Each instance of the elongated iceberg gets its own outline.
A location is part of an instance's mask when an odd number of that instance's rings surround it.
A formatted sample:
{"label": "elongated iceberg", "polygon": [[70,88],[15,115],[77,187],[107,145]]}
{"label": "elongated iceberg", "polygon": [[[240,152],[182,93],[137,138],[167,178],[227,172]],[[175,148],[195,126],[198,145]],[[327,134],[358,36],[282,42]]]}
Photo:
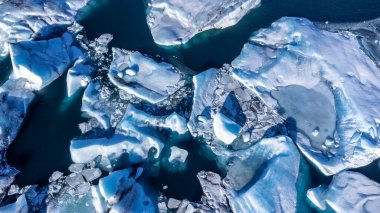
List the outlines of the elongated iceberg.
{"label": "elongated iceberg", "polygon": [[245,15],[254,8],[258,7],[260,3],[260,0],[196,0],[192,1],[174,0],[150,0],[148,3],[148,7],[147,22],[156,43],[163,45],[175,45],[185,43],[198,33],[204,31],[211,29],[222,29],[236,24]]}
{"label": "elongated iceberg", "polygon": [[270,108],[274,108],[286,120],[298,130],[296,143],[307,159],[326,175],[331,175],[348,168],[355,168],[369,164],[380,156],[380,149],[378,133],[379,127],[380,110],[378,106],[380,102],[380,72],[374,61],[366,55],[358,41],[356,35],[346,31],[337,33],[320,30],[308,20],[299,18],[282,18],[276,22],[269,28],[261,30],[253,34],[249,41],[244,47],[240,55],[232,63],[234,78],[250,89],[262,99]]}

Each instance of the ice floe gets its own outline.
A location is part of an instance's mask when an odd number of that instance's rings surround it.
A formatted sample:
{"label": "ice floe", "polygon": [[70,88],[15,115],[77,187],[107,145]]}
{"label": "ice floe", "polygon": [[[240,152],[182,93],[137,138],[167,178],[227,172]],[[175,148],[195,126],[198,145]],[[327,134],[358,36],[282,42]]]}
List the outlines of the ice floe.
{"label": "ice floe", "polygon": [[234,25],[243,18],[243,16],[253,9],[259,6],[261,0],[223,0],[219,1],[213,0],[208,1],[200,0],[189,1],[175,0],[150,0],[148,3],[147,22],[156,43],[163,45],[175,45],[185,43],[198,33],[211,29],[222,29]]}

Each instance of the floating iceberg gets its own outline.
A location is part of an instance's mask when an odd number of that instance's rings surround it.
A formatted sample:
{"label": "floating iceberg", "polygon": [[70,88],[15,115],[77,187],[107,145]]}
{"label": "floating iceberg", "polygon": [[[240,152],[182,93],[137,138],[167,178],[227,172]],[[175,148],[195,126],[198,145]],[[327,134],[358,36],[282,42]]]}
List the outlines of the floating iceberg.
{"label": "floating iceberg", "polygon": [[172,65],[165,62],[157,62],[151,58],[145,56],[138,52],[134,52],[123,50],[124,49],[113,48],[113,61],[112,61],[109,73],[109,78],[114,85],[121,89],[142,99],[154,104],[164,100],[175,93],[180,87],[184,86],[184,82],[183,77],[180,71]]}
{"label": "floating iceberg", "polygon": [[128,154],[128,160],[132,163],[138,163],[146,161],[151,154],[156,160],[159,156],[164,146],[164,142],[157,136],[157,130],[160,128],[164,128],[180,134],[183,134],[187,132],[186,123],[185,119],[174,113],[165,117],[156,117],[136,109],[133,105],[129,104],[123,118],[117,126],[114,135],[109,138],[87,139],[76,139],[72,140],[70,148],[72,160],[77,163],[85,163],[94,159],[100,155],[109,160],[116,160],[124,154]]}
{"label": "floating iceberg", "polygon": [[329,186],[320,186],[316,188],[308,190],[307,197],[314,206],[318,208],[322,212],[330,212],[331,210],[338,213],[348,212],[378,212],[380,205],[380,184],[357,172],[344,171],[335,175],[334,174],[332,181]]}
{"label": "floating iceberg", "polygon": [[24,194],[18,197],[15,203],[9,204],[5,206],[1,207],[0,208],[0,212],[5,213],[16,213],[14,212],[21,213],[27,213],[28,211],[28,206],[27,201]]}
{"label": "floating iceberg", "polygon": [[243,144],[251,144],[261,139],[270,128],[277,124],[282,122],[279,116],[274,113],[252,92],[237,81],[231,75],[231,68],[227,66],[221,69],[210,69],[199,74],[193,77],[194,87],[194,96],[192,110],[188,125],[190,131],[193,136],[205,139],[207,143],[211,144],[213,151],[222,155],[226,155],[226,153],[221,153],[217,150],[219,146],[228,145],[239,142]]}
{"label": "floating iceberg", "polygon": [[172,0],[150,0],[148,3],[148,7],[147,22],[156,43],[163,45],[175,45],[185,43],[198,33],[204,31],[211,29],[222,29],[234,25],[239,21],[251,10],[259,6],[261,0],[223,0],[219,1],[213,0],[209,1],[199,0],[190,1]]}
{"label": "floating iceberg", "polygon": [[13,72],[11,78],[23,78],[27,80],[29,84],[28,87],[34,90],[39,90],[46,86],[63,74],[76,59],[82,57],[83,53],[79,48],[74,45],[74,40],[73,35],[69,33],[65,33],[62,37],[54,38],[49,40],[35,41],[26,41],[15,43],[10,45],[10,54],[13,66]]}
{"label": "floating iceberg", "polygon": [[260,141],[252,147],[240,152],[245,152],[248,156],[232,163],[229,169],[226,177],[223,181],[227,184],[228,196],[229,204],[234,212],[270,212],[274,211],[285,212],[296,212],[297,204],[297,194],[303,186],[299,185],[300,154],[290,138],[283,136],[272,138],[266,138]]}
{"label": "floating iceberg", "polygon": [[68,0],[64,1],[58,0],[49,1],[43,0],[44,1],[36,0],[12,0],[8,1],[0,1],[0,56],[6,55],[8,51],[8,43],[12,43],[21,41],[30,40],[36,37],[42,38],[53,34],[56,29],[63,26],[67,26],[74,22],[78,10],[83,7],[86,6],[89,0]]}
{"label": "floating iceberg", "polygon": [[255,33],[244,47],[240,55],[232,62],[233,72],[233,77],[257,94],[270,108],[276,108],[281,116],[297,127],[298,131],[296,143],[304,155],[321,171],[327,175],[335,174],[344,169],[360,167],[368,164],[380,156],[379,138],[377,133],[379,129],[380,110],[378,106],[380,102],[380,74],[379,69],[376,65],[363,51],[355,35],[349,32],[332,33],[318,29],[309,20],[297,18],[283,18],[272,24],[271,28],[260,30]]}

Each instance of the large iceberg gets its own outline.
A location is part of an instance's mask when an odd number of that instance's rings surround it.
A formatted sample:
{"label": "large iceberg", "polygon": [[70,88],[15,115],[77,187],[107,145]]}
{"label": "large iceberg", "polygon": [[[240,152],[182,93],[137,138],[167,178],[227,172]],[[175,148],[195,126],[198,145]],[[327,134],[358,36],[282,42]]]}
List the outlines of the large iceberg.
{"label": "large iceberg", "polygon": [[69,0],[65,1],[59,0],[9,0],[7,1],[0,1],[0,56],[6,55],[8,51],[8,43],[13,43],[21,41],[31,40],[37,37],[41,38],[52,35],[58,27],[67,26],[74,22],[78,10],[83,7],[86,6],[89,0]]}
{"label": "large iceberg", "polygon": [[178,69],[172,65],[165,62],[157,62],[153,59],[138,52],[133,52],[117,48],[113,48],[113,60],[110,67],[109,76],[110,81],[119,88],[148,102],[155,104],[164,100],[175,93],[180,87],[183,87],[185,82],[183,78],[184,77]]}
{"label": "large iceberg", "polygon": [[335,174],[344,169],[360,167],[368,164],[380,156],[380,148],[378,141],[380,110],[378,106],[380,102],[380,72],[374,61],[366,55],[354,34],[346,31],[335,33],[320,30],[308,20],[299,18],[283,18],[272,24],[271,28],[260,30],[253,35],[244,47],[240,55],[232,62],[233,72],[233,77],[257,94],[270,108],[275,108],[279,114],[291,124],[296,126],[298,130],[296,143],[307,159],[326,175]]}
{"label": "large iceberg", "polygon": [[28,87],[33,90],[39,90],[46,86],[59,77],[72,65],[73,61],[77,60],[81,57],[83,57],[83,53],[79,48],[75,46],[73,35],[69,33],[64,33],[62,37],[59,37],[48,40],[34,41],[24,41],[10,45],[10,54],[13,66],[13,72],[11,78],[16,78],[14,79],[22,78],[26,79],[29,84]]}
{"label": "large iceberg", "polygon": [[316,208],[322,212],[330,212],[331,210],[338,213],[348,212],[378,212],[380,205],[380,184],[357,172],[344,171],[335,175],[334,174],[332,181],[329,186],[320,186],[316,188],[308,190],[307,197]]}
{"label": "large iceberg", "polygon": [[185,43],[198,33],[204,31],[211,29],[222,29],[234,25],[246,15],[251,10],[259,6],[261,0],[212,0],[208,1],[202,0],[187,1],[179,0],[148,0],[148,7],[147,22],[156,43],[163,45],[175,45]]}

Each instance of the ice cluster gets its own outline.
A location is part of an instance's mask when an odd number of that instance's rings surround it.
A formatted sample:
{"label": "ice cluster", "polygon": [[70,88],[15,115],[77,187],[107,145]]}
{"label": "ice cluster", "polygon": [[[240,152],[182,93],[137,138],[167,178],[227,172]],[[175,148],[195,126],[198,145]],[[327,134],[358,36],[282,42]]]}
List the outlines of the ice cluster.
{"label": "ice cluster", "polygon": [[177,45],[183,43],[185,43],[198,33],[211,29],[223,29],[234,25],[238,22],[249,12],[260,5],[260,0],[213,0],[209,1],[199,0],[190,1],[176,0],[149,0],[148,3],[147,22],[155,42],[161,45]]}

